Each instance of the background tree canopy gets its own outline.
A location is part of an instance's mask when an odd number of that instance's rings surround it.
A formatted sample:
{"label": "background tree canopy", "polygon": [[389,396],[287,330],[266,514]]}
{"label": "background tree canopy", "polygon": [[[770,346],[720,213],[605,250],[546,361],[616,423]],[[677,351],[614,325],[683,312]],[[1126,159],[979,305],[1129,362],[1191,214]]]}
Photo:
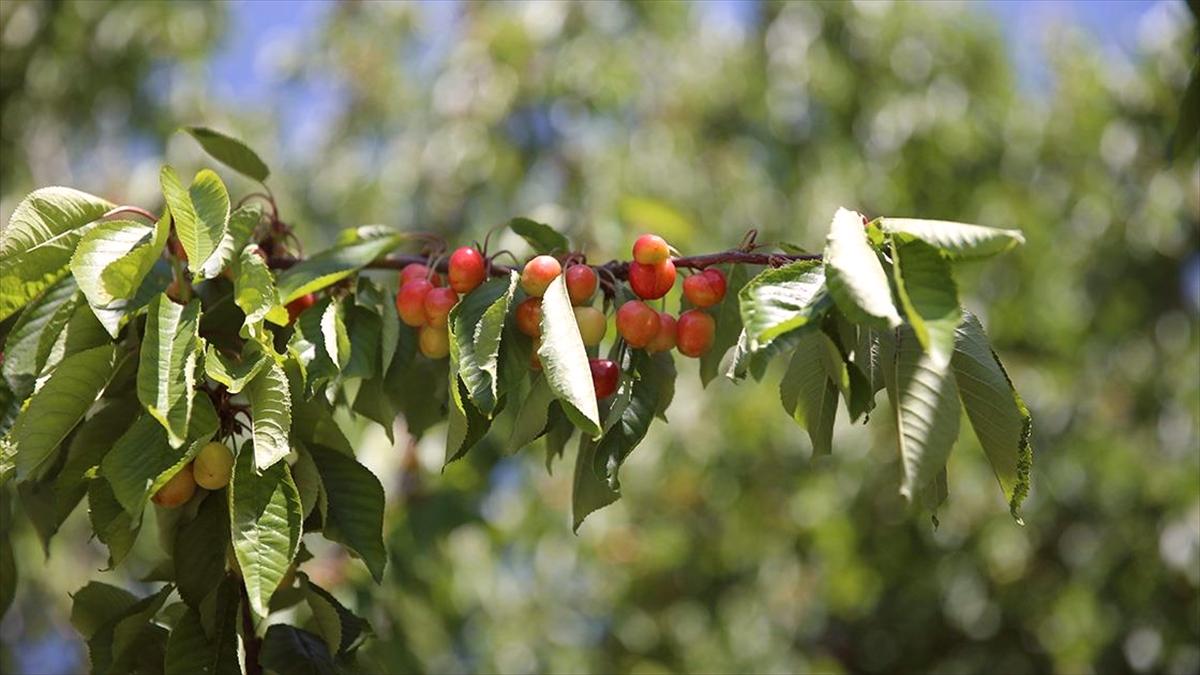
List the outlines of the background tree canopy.
{"label": "background tree canopy", "polygon": [[[364,660],[408,671],[795,671],[1196,672],[1200,664],[1200,171],[1195,145],[1171,144],[1198,44],[1195,19],[1181,2],[1146,11],[1131,59],[1065,28],[1044,46],[1044,82],[1024,81],[992,16],[965,6],[881,4],[544,3],[527,5],[318,3],[297,5],[291,33],[245,25],[247,6],[89,2],[4,2],[0,9],[0,223],[34,186],[66,183],[122,203],[157,204],[159,160],[165,155],[186,176],[205,163],[192,141],[167,132],[188,123],[232,130],[265,155],[280,204],[305,241],[329,243],[341,227],[380,222],[468,241],[516,213],[554,224],[600,260],[622,255],[638,232],[658,231],[686,253],[727,248],[756,226],[760,240],[819,250],[830,213],[843,203],[869,214],[910,214],[1023,229],[1029,244],[997,263],[963,271],[970,306],[991,308],[983,320],[1034,414],[1037,459],[1023,527],[1015,526],[972,434],[963,434],[951,459],[952,495],[938,529],[905,509],[896,489],[900,467],[885,426],[837,426],[833,456],[813,463],[807,435],[778,413],[775,387],[720,382],[701,393],[694,365],[684,363],[669,425],[656,426],[623,473],[624,499],[570,533],[568,471],[547,475],[537,452],[508,457],[485,445],[441,474],[440,431],[413,445],[349,415],[339,420],[387,491],[388,573],[381,588],[337,549],[312,540],[308,574],[370,620],[377,637],[363,648]],[[22,576],[14,608],[0,626],[0,666],[6,672],[76,672],[87,659],[69,623],[69,597],[89,576],[136,589],[163,555],[149,526],[122,571],[97,575],[106,553],[85,540],[87,513],[77,509],[45,558],[34,526],[4,504],[3,536],[13,536]],[[230,63],[240,40],[263,45],[254,63]]]}

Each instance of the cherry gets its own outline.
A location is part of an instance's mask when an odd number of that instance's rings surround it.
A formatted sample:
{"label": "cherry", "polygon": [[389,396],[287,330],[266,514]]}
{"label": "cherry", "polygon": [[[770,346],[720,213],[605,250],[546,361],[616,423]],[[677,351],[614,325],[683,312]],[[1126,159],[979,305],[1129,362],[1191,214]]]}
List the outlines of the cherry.
{"label": "cherry", "polygon": [[655,336],[646,347],[646,351],[652,353],[668,351],[676,346],[677,328],[677,321],[672,315],[666,312],[658,312],[659,324],[659,329]]}
{"label": "cherry", "polygon": [[700,356],[709,350],[713,344],[715,333],[715,321],[709,314],[697,309],[692,309],[681,314],[677,322],[677,347],[680,353],[693,358]]}
{"label": "cherry", "polygon": [[583,264],[576,264],[567,268],[565,281],[567,286],[568,294],[573,305],[580,306],[588,303],[596,291],[598,283],[597,275],[590,266]]}
{"label": "cherry", "polygon": [[531,297],[519,303],[515,311],[515,319],[517,327],[522,333],[535,338],[540,337],[541,333],[541,298]]}
{"label": "cherry", "polygon": [[641,301],[631,299],[621,306],[616,315],[616,323],[618,332],[630,346],[637,348],[645,347],[652,341],[659,329],[659,320],[658,313]]}
{"label": "cherry", "polygon": [[286,305],[289,318],[289,325],[295,322],[301,313],[312,307],[316,303],[317,299],[314,294],[309,293],[295,299]]}
{"label": "cherry", "polygon": [[443,281],[441,275],[437,274],[430,275],[430,270],[428,266],[420,263],[411,263],[404,268],[400,274],[400,287],[409,281],[420,279],[428,281],[434,286],[441,286]]}
{"label": "cherry", "polygon": [[177,304],[186,304],[183,300],[183,286],[179,278],[173,278],[165,290],[166,294],[171,301]]}
{"label": "cherry", "polygon": [[668,243],[661,236],[650,234],[642,234],[635,242],[633,248],[633,257],[636,262],[647,265],[651,265],[665,261],[670,257],[670,251]]}
{"label": "cherry", "polygon": [[595,346],[599,344],[606,333],[607,323],[604,313],[592,307],[574,307],[574,314],[575,318],[582,340],[586,346]]}
{"label": "cherry", "polygon": [[548,255],[538,255],[525,265],[521,277],[521,285],[527,294],[534,297],[542,297],[550,283],[561,273],[561,265],[558,260]]}
{"label": "cherry", "polygon": [[190,500],[196,490],[196,482],[194,478],[192,464],[188,463],[178,472],[151,497],[152,501],[159,506],[170,509],[177,508]]}
{"label": "cherry", "polygon": [[424,312],[430,326],[437,327],[446,327],[448,316],[450,311],[458,301],[458,295],[453,288],[435,287],[428,291],[423,302]]}
{"label": "cherry", "polygon": [[424,306],[425,298],[433,287],[430,282],[422,278],[407,281],[400,289],[396,298],[396,307],[401,320],[407,325],[414,327],[419,327],[424,325],[429,321]]}
{"label": "cherry", "polygon": [[620,372],[616,363],[608,359],[589,359],[589,363],[595,392],[597,400],[605,399],[615,393],[618,385]]}
{"label": "cherry", "polygon": [[454,251],[449,260],[448,274],[450,287],[455,291],[462,294],[470,293],[484,281],[487,271],[487,265],[481,253],[473,247],[460,247]]}
{"label": "cherry", "polygon": [[724,297],[726,290],[726,279],[722,272],[716,269],[707,269],[700,273],[689,276],[683,283],[683,292],[686,299],[693,305],[699,308],[705,308],[719,303]]}
{"label": "cherry", "polygon": [[210,490],[219,490],[228,484],[232,475],[234,460],[232,452],[226,445],[214,441],[203,446],[197,455],[193,463],[193,474],[195,482],[201,487]]}
{"label": "cherry", "polygon": [[446,327],[423,326],[419,332],[419,348],[422,354],[433,360],[444,358],[449,354],[449,342],[448,331]]}
{"label": "cherry", "polygon": [[676,269],[673,262],[668,259],[655,264],[645,264],[634,262],[630,264],[629,273],[629,283],[635,294],[644,299],[655,299],[663,297],[672,287],[676,278]]}
{"label": "cherry", "polygon": [[168,240],[168,248],[170,255],[181,261],[186,263],[188,259],[186,252],[181,242],[177,236],[171,235]]}

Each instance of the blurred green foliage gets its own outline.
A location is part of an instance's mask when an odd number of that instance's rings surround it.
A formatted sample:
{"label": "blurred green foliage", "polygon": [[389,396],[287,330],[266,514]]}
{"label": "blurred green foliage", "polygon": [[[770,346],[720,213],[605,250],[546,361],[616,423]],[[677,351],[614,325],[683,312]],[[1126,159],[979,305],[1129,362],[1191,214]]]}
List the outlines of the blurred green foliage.
{"label": "blurred green foliage", "polygon": [[[1141,51],[1131,64],[1065,28],[1045,47],[1052,81],[1043,92],[1020,83],[1000,33],[982,12],[939,4],[757,4],[740,24],[687,3],[399,4],[337,3],[311,33],[273,41],[262,68],[273,89],[318,86],[336,101],[313,123],[282,126],[306,115],[265,98],[218,96],[201,65],[217,46],[227,6],[8,2],[0,6],[3,176],[0,209],[5,220],[21,195],[40,184],[63,183],[151,208],[161,155],[190,171],[203,161],[190,141],[165,133],[180,124],[201,123],[239,134],[267,158],[283,215],[314,248],[346,226],[380,221],[469,241],[518,213],[553,223],[596,260],[623,255],[636,233],[657,230],[685,253],[727,248],[756,226],[761,240],[816,249],[838,204],[872,214],[943,218],[1025,230],[1028,245],[959,279],[1035,417],[1035,467],[1023,528],[1013,523],[973,436],[966,430],[949,463],[950,496],[937,529],[902,505],[894,438],[840,424],[832,459],[812,463],[807,438],[778,408],[775,371],[762,384],[718,382],[702,392],[694,364],[683,364],[670,425],[656,426],[621,475],[625,498],[570,534],[568,470],[546,475],[538,450],[510,458],[487,446],[439,474],[442,430],[393,448],[376,428],[345,417],[366,463],[381,474],[389,497],[389,570],[383,587],[373,585],[363,566],[313,542],[309,574],[371,620],[377,636],[364,655],[382,671],[792,672],[1196,672],[1200,665],[1200,165],[1194,152],[1168,162],[1167,147],[1197,45],[1195,26],[1182,5],[1159,6],[1141,29]],[[5,619],[0,663],[8,673],[56,635],[69,635],[67,596],[104,563],[79,510],[58,535],[48,564],[25,518],[15,523],[21,580],[16,609]],[[149,573],[159,555],[148,527],[128,566]],[[523,254],[522,243],[505,235],[499,244]]]}

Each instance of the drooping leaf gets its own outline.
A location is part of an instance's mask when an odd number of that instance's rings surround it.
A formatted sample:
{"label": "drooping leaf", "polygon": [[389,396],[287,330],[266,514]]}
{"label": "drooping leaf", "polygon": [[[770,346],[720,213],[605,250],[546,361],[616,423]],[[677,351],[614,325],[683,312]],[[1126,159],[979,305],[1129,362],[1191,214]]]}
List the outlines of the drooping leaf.
{"label": "drooping leaf", "polygon": [[608,480],[595,471],[596,456],[598,451],[598,442],[583,434],[580,440],[574,471],[572,501],[573,530],[577,532],[585,518],[593,512],[615,502],[620,496],[609,484]]}
{"label": "drooping leaf", "polygon": [[967,259],[987,257],[1008,251],[1024,243],[1024,238],[1020,230],[1002,229],[945,221],[899,218],[881,218],[878,223],[883,231],[894,235],[909,235],[939,249],[954,259]]}
{"label": "drooping leaf", "polygon": [[226,386],[230,394],[240,393],[261,371],[271,363],[271,357],[266,354],[261,344],[254,340],[247,340],[244,345],[239,361],[228,358],[210,344],[207,348],[204,361],[206,374],[209,378]]}
{"label": "drooping leaf", "polygon": [[268,320],[278,325],[286,325],[289,316],[280,302],[273,275],[266,263],[255,251],[257,247],[251,244],[242,249],[238,258],[237,273],[234,282],[234,301],[245,315],[244,326],[250,336],[260,336],[264,334],[261,325],[264,320]]}
{"label": "drooping leaf", "polygon": [[555,400],[553,392],[543,376],[535,374],[533,383],[529,393],[522,402],[508,445],[510,451],[515,452],[535,441],[547,432],[551,403]]}
{"label": "drooping leaf", "polygon": [[373,473],[350,456],[318,445],[309,445],[308,449],[317,467],[328,499],[327,512],[323,533],[327,538],[341,543],[361,557],[377,582],[381,582],[387,558],[382,535],[383,524],[384,494],[382,486]]}
{"label": "drooping leaf", "polygon": [[618,489],[618,473],[621,466],[629,455],[645,436],[661,405],[661,390],[665,383],[660,377],[664,374],[655,366],[652,356],[644,353],[634,353],[633,362],[636,376],[622,383],[622,388],[628,388],[628,402],[617,411],[615,406],[610,415],[619,412],[617,416],[610,418],[596,450],[596,457],[607,464],[598,468],[602,474],[606,474],[611,487]]}
{"label": "drooping leaf", "polygon": [[833,219],[824,254],[825,276],[829,292],[837,306],[854,323],[866,323],[879,328],[893,328],[901,324],[901,318],[893,302],[887,275],[875,251],[870,246],[861,215],[840,207]]}
{"label": "drooping leaf", "polygon": [[100,643],[106,643],[110,646],[111,662],[108,672],[116,673],[139,672],[150,669],[154,672],[160,669],[165,651],[166,631],[151,623],[174,589],[168,584],[155,593],[139,600],[127,609],[114,622],[101,627],[89,641],[89,647],[94,648]]}
{"label": "drooping leaf", "polygon": [[185,306],[174,303],[166,294],[160,294],[150,303],[137,376],[137,390],[139,399],[152,417],[162,423],[172,447],[179,447],[184,443],[192,411],[192,393],[195,389],[197,364],[203,347],[199,334],[200,300],[194,299]]}
{"label": "drooping leaf", "polygon": [[349,276],[373,260],[392,251],[405,240],[405,235],[391,230],[373,232],[373,236],[360,238],[351,243],[340,245],[314,255],[296,264],[278,277],[278,286],[281,302],[286,305],[297,298],[333,284]]}
{"label": "drooping leaf", "polygon": [[807,431],[811,441],[814,455],[827,455],[832,453],[832,433],[837,411],[838,388],[830,372],[830,350],[837,351],[825,333],[815,329],[801,330],[799,340],[780,385],[780,396],[784,409]]}
{"label": "drooping leaf", "polygon": [[70,620],[73,626],[85,640],[90,638],[99,628],[116,620],[138,601],[136,597],[124,589],[98,581],[91,581],[73,594],[73,598]]}
{"label": "drooping leaf", "polygon": [[367,378],[380,374],[380,344],[382,337],[382,320],[376,313],[357,304],[346,305],[346,323],[345,328],[349,343],[347,363],[341,374],[344,379]]}
{"label": "drooping leaf", "polygon": [[746,265],[730,265],[724,270],[727,282],[725,300],[716,307],[713,313],[716,321],[716,330],[712,347],[700,357],[700,374],[702,385],[706,386],[719,375],[720,365],[723,357],[737,342],[743,326],[739,302],[740,292],[747,282],[748,274]]}
{"label": "drooping leaf", "polygon": [[494,413],[498,402],[499,359],[501,339],[510,302],[517,285],[518,276],[514,271],[507,279],[501,278],[491,280],[463,298],[451,311],[448,318],[450,338],[456,345],[459,374],[473,403],[482,414],[489,416]]}
{"label": "drooping leaf", "polygon": [[41,389],[31,398],[27,408],[18,418],[10,433],[16,448],[17,479],[36,477],[67,435],[84,416],[105,387],[113,371],[115,351],[113,345],[104,345],[73,354],[62,361]]}
{"label": "drooping leaf", "polygon": [[70,260],[86,226],[114,207],[110,202],[86,193],[63,187],[46,187],[29,194],[15,209],[7,224],[0,232],[0,321],[8,317],[67,274]]}
{"label": "drooping leaf", "polygon": [[223,133],[201,126],[189,126],[181,129],[194,138],[210,156],[238,172],[261,183],[269,177],[269,169],[257,154],[241,141]]}
{"label": "drooping leaf", "polygon": [[510,219],[509,224],[510,229],[524,239],[537,254],[548,254],[556,252],[565,252],[571,249],[566,237],[549,226],[523,217]]}
{"label": "drooping leaf", "polygon": [[346,328],[343,313],[343,303],[337,300],[333,300],[325,306],[320,318],[321,345],[332,363],[340,370],[344,368],[348,362],[350,355],[351,344]]}
{"label": "drooping leaf", "polygon": [[1021,523],[1020,507],[1029,489],[1033,450],[1031,445],[1032,423],[1031,415],[996,355],[978,318],[964,311],[963,320],[957,331],[957,338],[951,363],[960,396],[968,418],[1009,503],[1012,516]]}
{"label": "drooping leaf", "polygon": [[302,524],[300,498],[286,462],[276,462],[260,472],[256,473],[254,453],[247,443],[238,454],[228,493],[231,531],[234,553],[241,570],[251,609],[259,616],[266,616],[271,595],[279,585],[298,550]]}
{"label": "drooping leaf", "polygon": [[172,559],[174,566],[174,577],[181,597],[193,610],[198,610],[204,600],[221,581],[225,573],[226,553],[230,541],[229,510],[227,498],[221,491],[205,495],[194,518],[180,526],[175,532],[175,544]]}
{"label": "drooping leaf", "polygon": [[[120,300],[128,300],[134,295],[165,244],[167,227],[164,219],[157,227],[129,220],[111,220],[95,224],[82,236],[70,261],[70,269],[80,289],[93,307],[105,308]],[[157,242],[158,250],[153,249]],[[115,329],[111,331],[115,338]]]}
{"label": "drooping leaf", "polygon": [[[237,657],[237,637],[235,632],[237,603],[235,598],[233,602],[225,602],[225,612],[218,611],[217,627],[222,631],[219,640],[210,639],[204,629],[200,611],[193,607],[188,607],[173,627],[168,638],[166,649],[164,675],[241,675],[242,670]],[[229,608],[235,610],[231,614]]]}
{"label": "drooping leaf", "polygon": [[541,325],[542,337],[538,352],[543,368],[544,376],[569,418],[583,433],[592,437],[598,436],[601,430],[598,410],[587,353],[580,334],[565,284],[565,275],[559,275],[550,284],[543,297]]}
{"label": "drooping leaf", "polygon": [[556,400],[551,403],[548,415],[547,430],[545,435],[546,457],[546,468],[548,473],[552,472],[552,465],[554,460],[564,455],[566,447],[574,434],[576,429],[562,410],[560,403]]}
{"label": "drooping leaf", "polygon": [[263,666],[271,671],[293,675],[337,675],[341,672],[321,637],[308,631],[282,624],[274,624],[267,629],[260,658]]}
{"label": "drooping leaf", "polygon": [[44,359],[39,359],[39,346],[47,334],[56,335],[68,316],[70,311],[64,312],[65,316],[56,320],[61,308],[73,304],[77,288],[73,280],[68,276],[47,289],[21,313],[5,340],[3,349],[4,357],[0,372],[18,400],[23,401],[31,392],[44,364]]}
{"label": "drooping leaf", "polygon": [[135,518],[128,513],[117,500],[108,481],[99,476],[88,483],[88,511],[92,530],[96,536],[109,550],[108,569],[114,569],[124,559],[131,549],[140,531],[141,525],[141,513]]}
{"label": "drooping leaf", "polygon": [[239,255],[250,243],[255,230],[262,220],[263,214],[262,207],[258,204],[252,203],[240,206],[230,214],[227,228],[215,250],[202,265],[200,276],[209,279],[217,277],[229,266],[233,264]]}
{"label": "drooping leaf", "polygon": [[782,267],[766,270],[747,283],[738,294],[741,321],[744,326],[749,351],[755,352],[769,345],[775,338],[816,320],[831,307],[832,302],[825,287],[825,272],[819,261],[803,260]]}
{"label": "drooping leaf", "polygon": [[901,327],[897,337],[895,364],[895,378],[898,404],[896,408],[898,435],[903,472],[901,494],[911,501],[944,469],[958,433],[961,409],[954,374],[949,363],[939,365],[930,354],[924,352],[910,327]]}
{"label": "drooping leaf", "polygon": [[949,264],[935,248],[918,240],[900,241],[894,237],[892,242],[893,270],[898,295],[908,321],[921,345],[939,367],[948,363],[954,348],[955,331],[961,319],[956,284]]}
{"label": "drooping leaf", "polygon": [[290,452],[289,434],[292,423],[291,400],[288,381],[283,368],[272,361],[251,380],[245,391],[251,407],[254,464],[261,471],[276,464]]}
{"label": "drooping leaf", "polygon": [[[207,169],[198,172],[189,187],[185,189],[175,171],[170,166],[164,166],[160,174],[162,190],[174,222],[176,233],[183,247],[194,275],[201,279],[205,278],[207,260],[215,253],[225,234],[230,215],[230,201],[226,187],[216,173]],[[208,266],[206,271],[211,271],[212,266]]]}
{"label": "drooping leaf", "polygon": [[305,598],[311,610],[319,632],[324,639],[331,653],[340,656],[354,651],[361,639],[372,632],[367,621],[355,615],[326,590],[314,583],[305,575],[300,575]]}

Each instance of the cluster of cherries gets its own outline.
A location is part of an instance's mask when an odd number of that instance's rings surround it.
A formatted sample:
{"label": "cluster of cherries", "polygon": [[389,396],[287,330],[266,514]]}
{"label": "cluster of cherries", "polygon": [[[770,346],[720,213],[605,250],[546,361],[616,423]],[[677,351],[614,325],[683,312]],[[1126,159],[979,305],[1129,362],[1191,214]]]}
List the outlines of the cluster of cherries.
{"label": "cluster of cherries", "polygon": [[[616,312],[616,328],[628,346],[652,353],[676,349],[686,357],[699,357],[711,348],[715,333],[715,320],[704,309],[720,302],[726,294],[726,279],[718,269],[707,269],[685,278],[682,293],[691,307],[678,317],[652,308],[644,301],[663,298],[674,285],[677,275],[668,243],[661,237],[647,233],[636,240],[628,274],[630,288],[641,299],[626,301]],[[400,288],[395,300],[398,313],[405,324],[419,329],[419,349],[427,358],[440,359],[449,354],[448,315],[460,296],[477,288],[487,276],[488,264],[482,254],[473,247],[461,247],[454,251],[448,261],[449,287],[443,285],[442,277],[427,265],[414,262],[400,272]],[[565,272],[560,260],[548,255],[538,255],[523,267],[520,282],[527,298],[517,305],[514,317],[518,330],[534,339],[531,367],[542,368],[537,352],[541,337],[542,297],[552,281],[563,273],[582,341],[587,347],[597,347],[605,335],[608,323],[603,312],[590,305],[600,282],[593,266],[569,260]],[[610,359],[592,358],[590,364],[597,399],[607,398],[615,392],[619,379],[619,366]]]}

